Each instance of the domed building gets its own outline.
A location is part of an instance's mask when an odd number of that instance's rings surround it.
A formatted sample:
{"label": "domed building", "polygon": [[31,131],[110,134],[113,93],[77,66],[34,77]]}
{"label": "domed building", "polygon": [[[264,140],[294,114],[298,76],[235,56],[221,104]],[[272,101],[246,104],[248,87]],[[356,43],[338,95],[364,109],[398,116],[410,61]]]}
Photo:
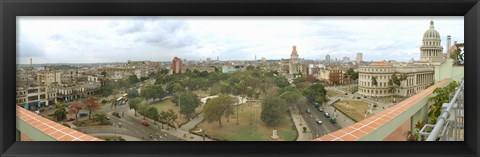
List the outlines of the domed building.
{"label": "domed building", "polygon": [[421,53],[420,56],[420,61],[438,62],[442,62],[445,61],[445,56],[443,53],[443,48],[441,45],[441,38],[439,33],[436,29],[435,31],[434,22],[432,21],[431,20],[429,29],[424,33],[422,41],[423,44],[420,48]]}
{"label": "domed building", "polygon": [[[440,34],[434,27],[434,22],[431,20],[429,29],[423,34],[422,45],[420,48],[420,61],[409,63],[389,62],[385,61],[381,62],[373,62],[367,66],[359,66],[358,93],[364,96],[376,96],[383,97],[395,95],[404,96],[411,96],[416,94],[416,93],[425,89],[435,81],[435,66],[444,63],[446,59],[446,54],[443,53],[443,48],[441,45],[441,39]],[[389,81],[394,73],[398,76],[405,76],[405,78],[401,80],[400,86],[394,85],[390,85]],[[373,85],[373,80],[376,80],[377,84]]]}

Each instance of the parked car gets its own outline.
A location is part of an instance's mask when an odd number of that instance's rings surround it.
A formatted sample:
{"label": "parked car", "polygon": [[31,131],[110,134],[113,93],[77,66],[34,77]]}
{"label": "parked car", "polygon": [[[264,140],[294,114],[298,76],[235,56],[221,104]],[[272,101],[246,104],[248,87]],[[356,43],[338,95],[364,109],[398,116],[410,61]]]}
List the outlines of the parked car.
{"label": "parked car", "polygon": [[120,123],[118,123],[118,126],[121,127],[123,125]]}
{"label": "parked car", "polygon": [[143,121],[142,124],[142,125],[147,126],[149,125],[147,121]]}
{"label": "parked car", "polygon": [[40,112],[38,109],[37,111],[34,112],[38,115]]}
{"label": "parked car", "polygon": [[325,112],[325,117],[329,118],[330,116],[328,112]]}
{"label": "parked car", "polygon": [[88,113],[80,113],[79,115],[80,117],[84,117],[88,115]]}
{"label": "parked car", "polygon": [[107,116],[106,119],[109,120],[110,120],[110,117]]}
{"label": "parked car", "polygon": [[74,118],[70,117],[72,118],[68,118],[67,121],[74,121],[76,119]]}
{"label": "parked car", "polygon": [[318,110],[319,112],[323,112],[324,111],[323,108],[319,107]]}
{"label": "parked car", "polygon": [[310,110],[308,109],[306,109],[306,113],[310,114]]}
{"label": "parked car", "polygon": [[322,123],[323,122],[318,119],[316,119],[317,124],[321,125]]}

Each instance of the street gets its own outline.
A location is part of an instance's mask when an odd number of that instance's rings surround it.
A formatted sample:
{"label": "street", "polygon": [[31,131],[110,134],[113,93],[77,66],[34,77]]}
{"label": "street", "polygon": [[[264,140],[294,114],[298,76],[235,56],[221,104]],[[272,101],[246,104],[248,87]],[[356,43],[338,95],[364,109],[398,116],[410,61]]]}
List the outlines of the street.
{"label": "street", "polygon": [[[341,128],[338,124],[330,122],[330,119],[325,117],[325,111],[323,112],[318,111],[313,104],[307,103],[308,104],[299,105],[298,107],[299,111],[304,118],[308,126],[311,130],[313,138],[314,137],[319,137],[328,134],[337,130],[341,129]],[[316,118],[323,122],[320,126],[316,121]],[[310,109],[310,113],[306,113],[306,109]],[[334,114],[330,113],[329,113],[331,117]]]}

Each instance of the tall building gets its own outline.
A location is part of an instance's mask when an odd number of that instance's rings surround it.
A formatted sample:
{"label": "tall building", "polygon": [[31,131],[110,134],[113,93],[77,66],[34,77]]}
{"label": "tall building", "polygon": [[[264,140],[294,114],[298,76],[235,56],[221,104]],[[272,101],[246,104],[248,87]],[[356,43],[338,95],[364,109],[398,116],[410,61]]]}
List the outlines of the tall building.
{"label": "tall building", "polygon": [[432,22],[431,20],[429,29],[424,33],[423,40],[422,39],[423,44],[420,48],[421,53],[420,57],[420,61],[443,62],[445,58],[443,54],[443,48],[441,45],[441,40],[440,35],[437,30],[435,30],[433,20]]}
{"label": "tall building", "polygon": [[172,74],[178,73],[182,73],[182,65],[183,67],[182,60],[180,58],[174,57],[173,61],[172,62],[171,68]]}
{"label": "tall building", "polygon": [[363,61],[363,53],[357,53],[356,56],[356,63],[359,64]]}
{"label": "tall building", "polygon": [[296,46],[293,46],[293,49],[291,55],[289,66],[289,74],[295,74],[302,73],[303,71],[303,67],[300,63],[299,55],[298,54],[296,48]]}
{"label": "tall building", "polygon": [[326,62],[330,61],[331,57],[330,59],[330,55],[327,54],[325,58],[325,61],[328,61]]}

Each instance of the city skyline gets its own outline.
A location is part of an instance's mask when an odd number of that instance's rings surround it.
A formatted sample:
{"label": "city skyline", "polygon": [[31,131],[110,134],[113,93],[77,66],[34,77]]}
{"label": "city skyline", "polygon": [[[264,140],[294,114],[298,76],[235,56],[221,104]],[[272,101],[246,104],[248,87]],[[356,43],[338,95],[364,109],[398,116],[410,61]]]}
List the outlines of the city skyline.
{"label": "city skyline", "polygon": [[452,35],[452,41],[464,42],[463,17],[457,17],[72,17],[17,17],[17,64],[28,64],[32,57],[36,64],[55,63],[91,63],[124,62],[128,60],[170,61],[175,57],[190,60],[203,60],[207,58],[225,60],[247,60],[260,59],[264,57],[268,60],[290,58],[291,46],[296,45],[300,58],[315,60],[324,60],[327,53],[333,60],[337,58],[341,60],[345,56],[349,57],[354,60],[356,53],[361,52],[365,61],[389,60],[407,61],[411,59],[419,60],[423,34],[428,29],[430,20],[435,21],[435,28],[440,32],[442,48],[446,46],[446,35]]}

